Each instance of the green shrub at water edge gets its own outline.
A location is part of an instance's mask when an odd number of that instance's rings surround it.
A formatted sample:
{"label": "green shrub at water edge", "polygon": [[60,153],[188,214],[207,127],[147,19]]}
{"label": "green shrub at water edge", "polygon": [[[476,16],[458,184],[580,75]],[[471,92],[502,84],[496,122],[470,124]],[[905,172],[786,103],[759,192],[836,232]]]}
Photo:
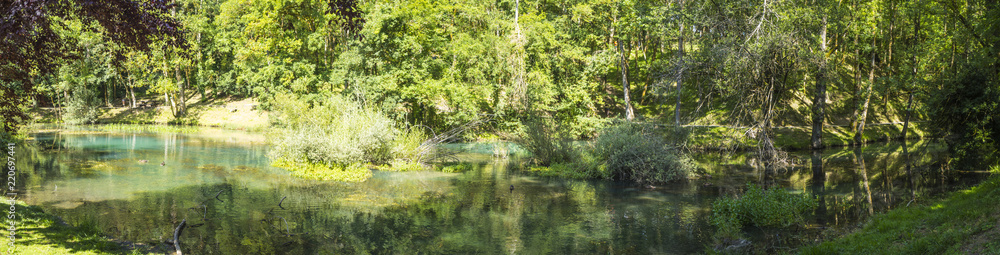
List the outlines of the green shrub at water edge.
{"label": "green shrub at water edge", "polygon": [[357,103],[336,95],[319,98],[302,99],[286,95],[277,95],[274,101],[274,106],[279,116],[275,118],[278,129],[269,135],[273,148],[270,155],[277,163],[281,160],[283,166],[295,166],[300,170],[305,166],[314,174],[298,175],[305,177],[319,177],[345,181],[360,181],[353,176],[347,179],[332,178],[343,175],[339,173],[322,173],[324,169],[329,170],[356,168],[366,164],[381,165],[406,165],[407,170],[413,168],[413,164],[405,164],[393,161],[420,162],[420,153],[418,149],[424,139],[422,133],[415,129],[400,129],[395,122],[379,112],[367,109]]}
{"label": "green shrub at water edge", "polygon": [[95,93],[81,86],[74,86],[72,90],[72,94],[64,108],[63,120],[68,124],[75,125],[93,123],[100,114],[98,107],[100,103]]}
{"label": "green shrub at water edge", "polygon": [[666,182],[686,178],[694,167],[693,161],[683,156],[675,149],[668,146],[664,138],[652,132],[653,126],[633,123],[624,123],[609,127],[602,131],[594,145],[596,157],[604,163],[612,178],[616,179],[629,180],[640,182]]}
{"label": "green shrub at water edge", "polygon": [[713,202],[712,209],[711,223],[717,227],[717,238],[731,238],[738,237],[744,225],[767,226],[777,226],[784,227],[803,222],[803,213],[808,212],[817,206],[817,201],[811,197],[804,194],[798,195],[789,193],[782,189],[774,188],[766,190],[756,184],[748,184],[748,190],[740,197],[722,197]]}

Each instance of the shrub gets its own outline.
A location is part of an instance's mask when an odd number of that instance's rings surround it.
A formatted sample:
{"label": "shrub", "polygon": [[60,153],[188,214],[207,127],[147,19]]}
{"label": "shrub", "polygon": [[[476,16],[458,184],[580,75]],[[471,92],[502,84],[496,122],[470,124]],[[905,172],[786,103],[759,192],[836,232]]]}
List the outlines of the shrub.
{"label": "shrub", "polygon": [[[397,128],[394,121],[378,112],[363,108],[359,104],[338,96],[331,96],[323,98],[299,99],[284,95],[276,95],[273,105],[279,115],[276,124],[282,128],[271,134],[273,147],[271,157],[277,161],[286,161],[283,166],[305,166],[309,169],[322,172],[316,165],[325,165],[326,170],[347,169],[356,168],[364,164],[382,165],[391,163],[401,165],[401,162],[392,162],[396,158],[409,162],[417,162],[419,153],[414,152],[424,138],[419,131]],[[339,175],[310,174],[309,176],[334,177]]]}
{"label": "shrub", "polygon": [[727,197],[720,198],[713,202],[712,209],[711,223],[718,228],[717,237],[737,237],[744,225],[749,224],[757,226],[787,226],[804,221],[802,214],[816,207],[818,202],[809,196],[791,194],[781,189],[764,189],[754,184],[748,184],[748,190],[740,197],[733,198]]}
{"label": "shrub", "polygon": [[97,107],[100,103],[95,93],[82,86],[74,86],[72,89],[72,93],[65,107],[65,112],[62,119],[68,124],[76,125],[92,123],[96,120],[100,113]]}
{"label": "shrub", "polygon": [[639,182],[666,182],[686,178],[693,167],[693,161],[682,156],[677,151],[668,146],[666,140],[652,132],[652,126],[630,123],[624,123],[609,127],[601,132],[594,145],[596,157],[605,163],[611,177],[615,179],[626,180],[631,180]]}
{"label": "shrub", "polygon": [[562,163],[571,161],[576,153],[573,149],[572,140],[568,135],[559,132],[560,129],[558,124],[550,118],[545,118],[538,116],[528,117],[524,122],[525,131],[518,142],[526,148],[532,155],[532,159],[536,165],[548,166],[554,163]]}

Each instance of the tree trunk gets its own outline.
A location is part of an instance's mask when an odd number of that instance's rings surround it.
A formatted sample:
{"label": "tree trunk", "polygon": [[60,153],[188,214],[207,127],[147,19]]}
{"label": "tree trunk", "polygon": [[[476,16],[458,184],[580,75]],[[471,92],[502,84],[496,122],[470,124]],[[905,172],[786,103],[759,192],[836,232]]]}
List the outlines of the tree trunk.
{"label": "tree trunk", "polygon": [[631,121],[634,117],[633,109],[631,105],[630,98],[630,94],[628,81],[627,76],[627,71],[628,65],[627,60],[626,53],[622,44],[621,40],[619,40],[618,45],[620,53],[620,61],[622,76],[623,92],[624,96],[625,110],[626,120]]}
{"label": "tree trunk", "polygon": [[181,74],[179,68],[179,64],[175,64],[174,69],[175,74],[175,78],[177,81],[178,86],[177,97],[177,107],[174,113],[174,117],[180,117],[184,116],[186,111],[185,109],[186,101],[185,90],[185,86],[187,82]]}
{"label": "tree trunk", "polygon": [[854,142],[859,145],[864,143],[863,133],[864,131],[867,114],[869,106],[869,102],[871,94],[874,81],[875,59],[875,54],[872,52],[871,67],[869,74],[869,81],[867,87],[864,91],[864,98],[862,103],[860,116],[858,118],[857,123],[857,127],[856,132],[854,136]]}
{"label": "tree trunk", "polygon": [[[684,49],[684,25],[682,21],[679,28],[678,41],[678,58],[681,63],[676,83],[677,84],[676,93],[676,102],[674,116],[676,126],[681,126],[680,119],[681,96],[683,77],[683,67],[684,69],[683,59],[685,54]],[[683,11],[684,5],[684,1],[681,1],[680,7]]]}
{"label": "tree trunk", "polygon": [[824,14],[820,34],[820,45],[822,57],[817,76],[816,86],[815,90],[816,94],[813,104],[813,120],[811,143],[813,149],[818,149],[823,147],[822,138],[823,127],[825,116],[826,86],[826,71],[827,59],[826,55],[827,51],[826,42],[827,18]]}
{"label": "tree trunk", "polygon": [[865,190],[866,195],[865,196],[867,201],[868,207],[868,212],[871,216],[874,212],[871,189],[870,188],[869,179],[867,174],[865,162],[860,147],[855,147],[854,152],[855,157],[857,162],[857,167],[859,171],[863,178],[863,186]]}

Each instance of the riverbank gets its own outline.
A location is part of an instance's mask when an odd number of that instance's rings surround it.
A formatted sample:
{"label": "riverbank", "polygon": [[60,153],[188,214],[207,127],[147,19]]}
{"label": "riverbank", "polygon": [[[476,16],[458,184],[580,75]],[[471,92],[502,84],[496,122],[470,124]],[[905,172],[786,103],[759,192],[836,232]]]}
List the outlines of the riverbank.
{"label": "riverbank", "polygon": [[[162,125],[173,124],[218,127],[228,129],[260,131],[270,126],[269,112],[259,109],[259,103],[254,99],[219,99],[203,101],[196,98],[189,101],[186,117],[176,118],[172,115],[170,107],[155,104],[156,100],[143,100],[143,106],[134,108],[124,107],[102,107],[98,109],[100,114],[94,124],[155,124]],[[36,123],[61,123],[59,108],[31,108],[28,113]]]}
{"label": "riverbank", "polygon": [[[679,133],[674,131],[677,140],[684,142],[686,147],[694,149],[704,149],[708,150],[725,148],[742,149],[748,149],[755,146],[756,141],[743,135],[749,128],[737,128],[721,126],[683,126]],[[805,150],[810,149],[811,137],[811,127],[792,127],[774,127],[774,143],[776,147],[785,150]],[[904,123],[900,122],[895,123],[868,123],[863,133],[867,143],[901,140]],[[825,147],[842,147],[856,144],[853,139],[854,133],[849,126],[824,126],[822,141]],[[907,128],[908,132],[907,139],[924,139],[932,137],[931,127],[929,122],[911,122]]]}
{"label": "riverbank", "polygon": [[[954,192],[946,198],[924,200],[874,217],[858,231],[802,249],[802,254],[1000,254],[1000,213],[1000,188],[1000,176],[995,175],[971,188]],[[994,166],[992,172],[1000,174],[1000,166]]]}
{"label": "riverbank", "polygon": [[[58,217],[43,211],[40,207],[27,205],[19,201],[15,206],[15,210],[17,218],[16,240],[13,254],[141,254],[138,250],[127,247],[123,244],[103,236],[95,226],[70,226],[62,222]],[[0,250],[5,252],[10,249],[9,238],[0,243]]]}

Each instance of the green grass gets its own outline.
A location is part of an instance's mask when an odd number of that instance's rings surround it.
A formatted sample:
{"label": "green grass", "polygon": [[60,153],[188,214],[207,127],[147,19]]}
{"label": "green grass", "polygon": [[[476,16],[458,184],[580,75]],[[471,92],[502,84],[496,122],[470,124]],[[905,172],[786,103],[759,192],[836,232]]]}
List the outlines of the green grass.
{"label": "green grass", "polygon": [[[15,211],[18,218],[16,231],[17,237],[14,249],[14,254],[139,254],[138,250],[128,250],[121,245],[102,236],[96,228],[92,226],[74,227],[59,223],[58,218],[45,212],[36,206],[28,206],[19,201],[15,206]],[[9,240],[5,234],[4,239],[0,244],[0,251],[6,254],[9,248]]]}
{"label": "green grass", "polygon": [[955,192],[945,199],[900,208],[875,217],[860,230],[836,239],[802,249],[802,254],[1000,254],[1000,227],[1000,176],[995,176],[970,189]]}

